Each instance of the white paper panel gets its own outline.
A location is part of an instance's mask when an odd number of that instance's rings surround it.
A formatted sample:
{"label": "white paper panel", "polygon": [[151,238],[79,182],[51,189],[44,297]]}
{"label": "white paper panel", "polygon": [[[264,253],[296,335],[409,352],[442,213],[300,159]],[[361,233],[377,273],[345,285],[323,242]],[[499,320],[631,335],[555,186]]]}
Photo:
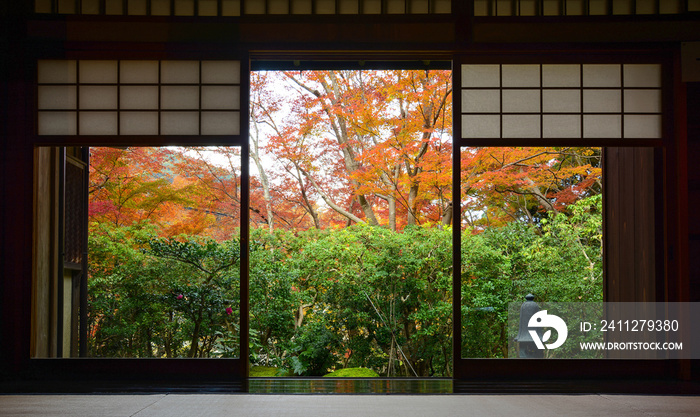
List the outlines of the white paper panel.
{"label": "white paper panel", "polygon": [[500,112],[500,90],[462,90],[462,113],[496,113]]}
{"label": "white paper panel", "polygon": [[624,109],[625,113],[660,113],[662,109],[662,101],[661,90],[638,90],[626,89],[624,92]]}
{"label": "white paper panel", "polygon": [[38,83],[76,83],[77,79],[76,65],[76,61],[70,60],[40,60],[38,63]]}
{"label": "white paper panel", "polygon": [[128,0],[128,15],[146,15],[147,11],[147,4],[146,0]]}
{"label": "white paper panel", "polygon": [[[636,0],[636,14],[655,14],[655,0]],[[672,0],[663,0],[660,2],[669,1],[674,1]]]}
{"label": "white paper panel", "polygon": [[164,86],[161,87],[161,109],[199,109],[199,86]]}
{"label": "white paper panel", "polygon": [[543,15],[547,16],[563,14],[560,8],[560,0],[542,0],[543,8]]}
{"label": "white paper panel", "polygon": [[621,90],[583,90],[583,109],[584,113],[617,113],[621,112]]}
{"label": "white paper panel", "polygon": [[202,61],[202,84],[236,84],[240,83],[240,65],[239,61]]}
{"label": "white paper panel", "polygon": [[[288,0],[268,0],[268,14],[289,14]],[[263,3],[265,2],[260,2]]]}
{"label": "white paper panel", "polygon": [[411,14],[425,14],[429,13],[429,1],[427,0],[407,0],[409,1],[410,9]]}
{"label": "white paper panel", "polygon": [[196,112],[161,112],[161,135],[199,135],[199,114]]}
{"label": "white paper panel", "polygon": [[433,6],[434,8],[433,12],[437,14],[447,14],[451,13],[451,0],[433,0]]}
{"label": "white paper panel", "polygon": [[51,0],[35,0],[35,4],[34,2],[35,7],[34,9],[35,13],[50,13],[52,12],[51,7]]}
{"label": "white paper panel", "polygon": [[38,117],[38,135],[76,135],[77,131],[76,112],[39,112]]}
{"label": "white paper panel", "polygon": [[578,138],[581,134],[581,117],[578,115],[543,115],[543,138]]}
{"label": "white paper panel", "polygon": [[630,65],[624,65],[623,69],[624,83],[624,87],[661,87],[661,66],[654,64],[650,65],[642,64],[634,64]]}
{"label": "white paper panel", "polygon": [[116,84],[118,80],[117,76],[118,72],[118,61],[114,60],[107,61],[93,60],[81,60],[79,63],[79,83],[95,83]]}
{"label": "white paper panel", "polygon": [[580,87],[580,65],[542,65],[542,81],[543,87]]}
{"label": "white paper panel", "polygon": [[231,110],[240,108],[240,87],[236,86],[202,86],[202,96],[201,109],[227,109]]}
{"label": "white paper panel", "polygon": [[240,0],[222,0],[222,16],[240,16]]}
{"label": "white paper panel", "polygon": [[124,11],[123,6],[122,0],[105,0],[105,13],[108,15],[122,15]]}
{"label": "white paper panel", "polygon": [[624,115],[624,134],[625,138],[662,138],[662,119],[660,115]]}
{"label": "white paper panel", "polygon": [[339,0],[339,14],[359,14],[359,0]]}
{"label": "white paper panel", "polygon": [[57,1],[58,5],[58,13],[61,14],[74,14],[76,13],[75,4],[76,4],[74,0],[59,0]]}
{"label": "white paper panel", "polygon": [[584,115],[584,123],[583,130],[584,138],[621,138],[621,115]]}
{"label": "white paper panel", "polygon": [[519,5],[519,16],[533,16],[537,15],[537,0],[520,0]]}
{"label": "white paper panel", "polygon": [[405,0],[386,0],[386,8],[387,13],[392,14],[405,14],[405,6],[406,8]]}
{"label": "white paper panel", "polygon": [[634,14],[633,3],[634,0],[612,0],[613,10],[613,14],[624,14],[628,15],[630,14]]}
{"label": "white paper panel", "polygon": [[605,64],[601,65],[593,64],[589,65],[583,65],[583,87],[621,87],[621,82],[620,80],[621,76],[620,65],[611,65]]}
{"label": "white paper panel", "polygon": [[175,16],[194,16],[194,0],[175,0],[174,6]]}
{"label": "white paper panel", "polygon": [[240,134],[240,116],[239,112],[202,112],[202,135],[236,135]]}
{"label": "white paper panel", "polygon": [[244,0],[244,14],[266,14],[265,5],[265,1],[255,0]]}
{"label": "white paper panel", "polygon": [[161,82],[165,84],[190,83],[199,83],[199,61],[161,61]]}
{"label": "white paper panel", "polygon": [[607,0],[589,0],[589,15],[607,15],[608,11],[607,6]]}
{"label": "white paper panel", "polygon": [[700,11],[700,0],[688,0],[688,11]]}
{"label": "white paper panel", "polygon": [[171,14],[170,5],[170,0],[151,0],[151,15],[160,16],[167,16]]}
{"label": "white paper panel", "polygon": [[216,0],[198,0],[198,16],[218,16],[218,8]]}
{"label": "white paper panel", "polygon": [[502,71],[503,87],[540,87],[540,69],[539,65],[502,65]]}
{"label": "white paper panel", "polygon": [[543,112],[548,113],[580,113],[581,109],[580,96],[580,90],[543,90]]}
{"label": "white paper panel", "polygon": [[81,3],[81,13],[86,14],[99,14],[100,10],[99,5],[99,0],[82,0]]}
{"label": "white paper panel", "polygon": [[115,112],[80,112],[79,119],[79,129],[80,135],[118,135],[118,118],[116,110]]}
{"label": "white paper panel", "polygon": [[120,112],[120,135],[158,135],[158,112]]}
{"label": "white paper panel", "polygon": [[38,86],[38,109],[71,109],[76,110],[77,102],[76,86]]}
{"label": "white paper panel", "polygon": [[540,90],[502,90],[503,104],[503,112],[508,113],[513,113],[517,112],[530,113],[540,112]]}
{"label": "white paper panel", "polygon": [[78,91],[80,109],[117,109],[118,95],[117,86],[80,86]]}
{"label": "white paper panel", "polygon": [[513,15],[512,6],[512,2],[509,0],[496,0],[497,13],[495,14],[498,16],[511,16]]}
{"label": "white paper panel", "polygon": [[292,14],[311,14],[312,10],[312,0],[292,0]]}
{"label": "white paper panel", "polygon": [[364,14],[380,14],[381,12],[381,0],[359,0],[362,2],[363,6],[362,10]]}
{"label": "white paper panel", "polygon": [[659,5],[660,7],[659,11],[663,14],[673,14],[682,12],[682,7],[681,0],[662,0]]}
{"label": "white paper panel", "polygon": [[121,83],[135,83],[139,84],[143,83],[150,84],[158,84],[158,61],[120,61],[120,73]]}
{"label": "white paper panel", "polygon": [[540,129],[540,115],[503,115],[503,138],[539,138],[541,134]]}
{"label": "white paper panel", "polygon": [[500,69],[498,65],[462,65],[462,87],[500,87]]}
{"label": "white paper panel", "polygon": [[488,16],[488,10],[489,1],[487,0],[474,0],[474,15],[477,16]]}
{"label": "white paper panel", "polygon": [[462,138],[500,138],[500,115],[462,115]]}
{"label": "white paper panel", "polygon": [[566,0],[566,14],[569,15],[583,15],[584,13],[584,1],[582,0]]}
{"label": "white paper panel", "polygon": [[122,86],[120,92],[120,109],[158,109],[158,86]]}
{"label": "white paper panel", "polygon": [[315,10],[316,14],[332,14],[336,13],[335,6],[335,0],[315,0],[315,5],[316,9]]}

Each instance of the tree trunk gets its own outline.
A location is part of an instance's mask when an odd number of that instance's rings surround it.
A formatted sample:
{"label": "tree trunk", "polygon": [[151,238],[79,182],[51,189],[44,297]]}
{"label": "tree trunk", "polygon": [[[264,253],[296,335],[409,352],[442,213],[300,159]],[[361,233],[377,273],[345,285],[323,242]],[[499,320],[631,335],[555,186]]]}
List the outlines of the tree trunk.
{"label": "tree trunk", "polygon": [[[307,171],[300,169],[300,170],[305,176],[309,180],[325,202],[334,210],[348,219],[357,223],[365,223],[363,220],[344,209],[338,205],[334,202],[330,198],[324,191],[320,189],[314,179]],[[375,220],[375,224],[377,224],[376,219]]]}
{"label": "tree trunk", "polygon": [[195,325],[191,340],[191,347],[187,357],[193,358],[196,357],[199,345],[199,335],[201,327],[202,318],[204,307],[204,297],[202,297],[197,315],[197,317],[195,321]]}
{"label": "tree trunk", "polygon": [[[359,169],[359,164],[356,158],[355,152],[349,140],[346,120],[342,117],[336,114],[333,109],[340,104],[341,93],[339,84],[335,73],[331,71],[329,75],[330,84],[324,80],[320,82],[324,88],[325,96],[318,91],[309,87],[290,75],[288,75],[290,79],[300,86],[320,99],[324,111],[328,117],[334,135],[340,147],[344,162],[344,165],[354,191],[358,189],[360,185],[356,180],[352,178],[352,174]],[[364,195],[357,194],[358,201],[365,216],[366,222],[373,226],[379,224],[371,205]],[[343,210],[337,205],[328,204],[335,210],[346,217],[350,218],[347,211]]]}
{"label": "tree trunk", "polygon": [[396,200],[394,196],[390,195],[388,199],[389,213],[389,226],[390,230],[395,231],[397,227],[396,222]]}
{"label": "tree trunk", "polygon": [[259,152],[259,131],[257,119],[253,116],[252,124],[254,129],[254,135],[251,139],[252,146],[250,150],[250,156],[254,161],[259,173],[260,180],[263,188],[264,198],[266,207],[268,228],[270,233],[272,234],[274,229],[273,220],[273,213],[271,201],[269,182],[268,177],[262,165]]}
{"label": "tree trunk", "polygon": [[428,149],[428,140],[431,134],[426,130],[423,134],[423,143],[416,157],[411,162],[407,161],[407,170],[410,180],[410,185],[408,197],[408,206],[407,221],[408,225],[414,225],[418,224],[418,199],[417,199],[420,186],[420,181],[417,180],[417,177],[422,171],[420,164]]}
{"label": "tree trunk", "polygon": [[442,218],[441,223],[444,226],[448,226],[452,223],[453,215],[453,206],[452,202],[448,202],[446,207],[444,210]]}

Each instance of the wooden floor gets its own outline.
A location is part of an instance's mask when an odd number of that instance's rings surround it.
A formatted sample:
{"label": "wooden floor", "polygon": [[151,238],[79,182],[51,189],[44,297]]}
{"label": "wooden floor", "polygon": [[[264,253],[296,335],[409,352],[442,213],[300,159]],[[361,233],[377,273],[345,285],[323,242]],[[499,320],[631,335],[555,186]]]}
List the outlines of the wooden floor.
{"label": "wooden floor", "polygon": [[370,417],[375,416],[421,417],[432,416],[502,416],[506,417],[603,416],[629,417],[650,416],[697,416],[700,409],[700,396],[578,395],[333,395],[266,395],[244,394],[156,394],[134,395],[0,395],[0,416],[68,416],[153,417],[204,416],[251,417],[266,416],[302,417],[331,416],[335,417],[354,416]]}

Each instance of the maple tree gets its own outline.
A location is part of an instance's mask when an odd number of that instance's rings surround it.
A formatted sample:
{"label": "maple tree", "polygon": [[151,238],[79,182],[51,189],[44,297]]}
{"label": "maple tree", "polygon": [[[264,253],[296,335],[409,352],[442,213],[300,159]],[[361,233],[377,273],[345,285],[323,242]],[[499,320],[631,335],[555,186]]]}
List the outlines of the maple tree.
{"label": "maple tree", "polygon": [[266,216],[265,220],[268,225],[269,231],[273,233],[274,227],[274,218],[270,190],[270,182],[266,171],[263,165],[261,155],[260,142],[261,138],[260,127],[261,123],[267,123],[273,128],[275,128],[275,122],[269,115],[280,108],[273,98],[271,99],[268,91],[264,87],[267,80],[265,75],[258,73],[252,73],[251,80],[250,119],[251,123],[250,148],[250,155],[257,169],[260,182],[263,192],[263,196],[265,204]]}
{"label": "maple tree", "polygon": [[[321,228],[320,218],[316,201],[317,197],[308,182],[304,180],[298,165],[283,163],[281,172],[266,167],[267,163],[262,159],[266,156],[265,151],[269,150],[267,140],[281,137],[282,122],[280,118],[286,108],[283,96],[274,91],[274,77],[269,73],[251,73],[251,90],[250,117],[251,123],[250,154],[258,173],[252,178],[258,178],[262,190],[265,209],[267,216],[265,220],[271,233],[274,228],[274,218],[283,228],[294,229],[304,229],[311,226],[308,217],[310,217],[314,228]],[[281,144],[284,150],[288,151],[294,148],[295,142]],[[260,212],[256,205],[252,204],[254,210]],[[271,179],[276,182],[271,185]]]}
{"label": "maple tree", "polygon": [[463,226],[479,229],[491,226],[499,226],[514,221],[518,221],[535,224],[549,212],[567,211],[568,206],[581,199],[602,193],[601,148],[575,148],[501,147],[499,148],[464,148],[461,153],[462,200],[464,205],[462,214]]}
{"label": "maple tree", "polygon": [[240,193],[240,150],[235,147],[192,147],[185,149],[174,149],[178,156],[173,171],[180,180],[189,184],[192,203],[186,209],[198,216],[206,217],[209,221],[202,229],[200,234],[212,237],[219,241],[237,237],[237,232],[239,225],[241,198]]}
{"label": "maple tree", "polygon": [[[383,224],[393,230],[424,221],[440,221],[449,208],[450,194],[450,173],[451,85],[449,71],[311,71],[302,73],[286,72],[277,75],[277,83],[287,83],[288,92],[286,119],[269,112],[266,122],[271,129],[266,149],[283,167],[291,181],[297,184],[303,206],[319,228],[320,209],[314,201],[314,196],[344,219],[347,226],[352,223]],[[344,224],[337,220],[330,220],[336,224]]]}
{"label": "maple tree", "polygon": [[[232,230],[238,227],[240,199],[238,195],[239,183],[238,167],[235,161],[241,160],[235,148],[219,148],[215,151],[220,162],[224,157],[230,166],[223,167],[210,162],[205,156],[206,149],[129,147],[124,149],[112,148],[91,148],[89,203],[90,222],[110,222],[117,226],[130,226],[136,223],[149,222],[156,224],[161,236],[175,236],[181,234],[197,235],[202,234],[216,237],[225,229]],[[232,237],[226,234],[218,236],[219,240]]]}
{"label": "maple tree", "polygon": [[191,190],[187,184],[177,183],[173,175],[169,174],[171,154],[167,148],[91,148],[89,203],[89,213],[92,220],[112,222],[115,226],[126,226],[148,220],[158,223],[165,227],[164,219],[172,219],[178,215],[177,211],[183,206],[189,205],[190,200],[187,196]]}

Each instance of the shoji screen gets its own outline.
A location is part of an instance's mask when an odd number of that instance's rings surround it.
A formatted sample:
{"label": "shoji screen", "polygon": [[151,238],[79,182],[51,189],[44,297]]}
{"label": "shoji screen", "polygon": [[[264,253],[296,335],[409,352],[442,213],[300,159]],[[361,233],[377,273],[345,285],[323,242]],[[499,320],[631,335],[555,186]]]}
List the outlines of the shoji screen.
{"label": "shoji screen", "polygon": [[662,122],[661,67],[655,64],[604,64],[569,65],[463,65],[461,97],[462,103],[462,138],[467,139],[512,138],[608,138],[612,139],[631,138],[662,138]]}
{"label": "shoji screen", "polygon": [[166,61],[92,60],[43,60],[38,63],[38,110],[37,133],[43,135],[237,135],[240,131],[240,63],[236,61]]}

